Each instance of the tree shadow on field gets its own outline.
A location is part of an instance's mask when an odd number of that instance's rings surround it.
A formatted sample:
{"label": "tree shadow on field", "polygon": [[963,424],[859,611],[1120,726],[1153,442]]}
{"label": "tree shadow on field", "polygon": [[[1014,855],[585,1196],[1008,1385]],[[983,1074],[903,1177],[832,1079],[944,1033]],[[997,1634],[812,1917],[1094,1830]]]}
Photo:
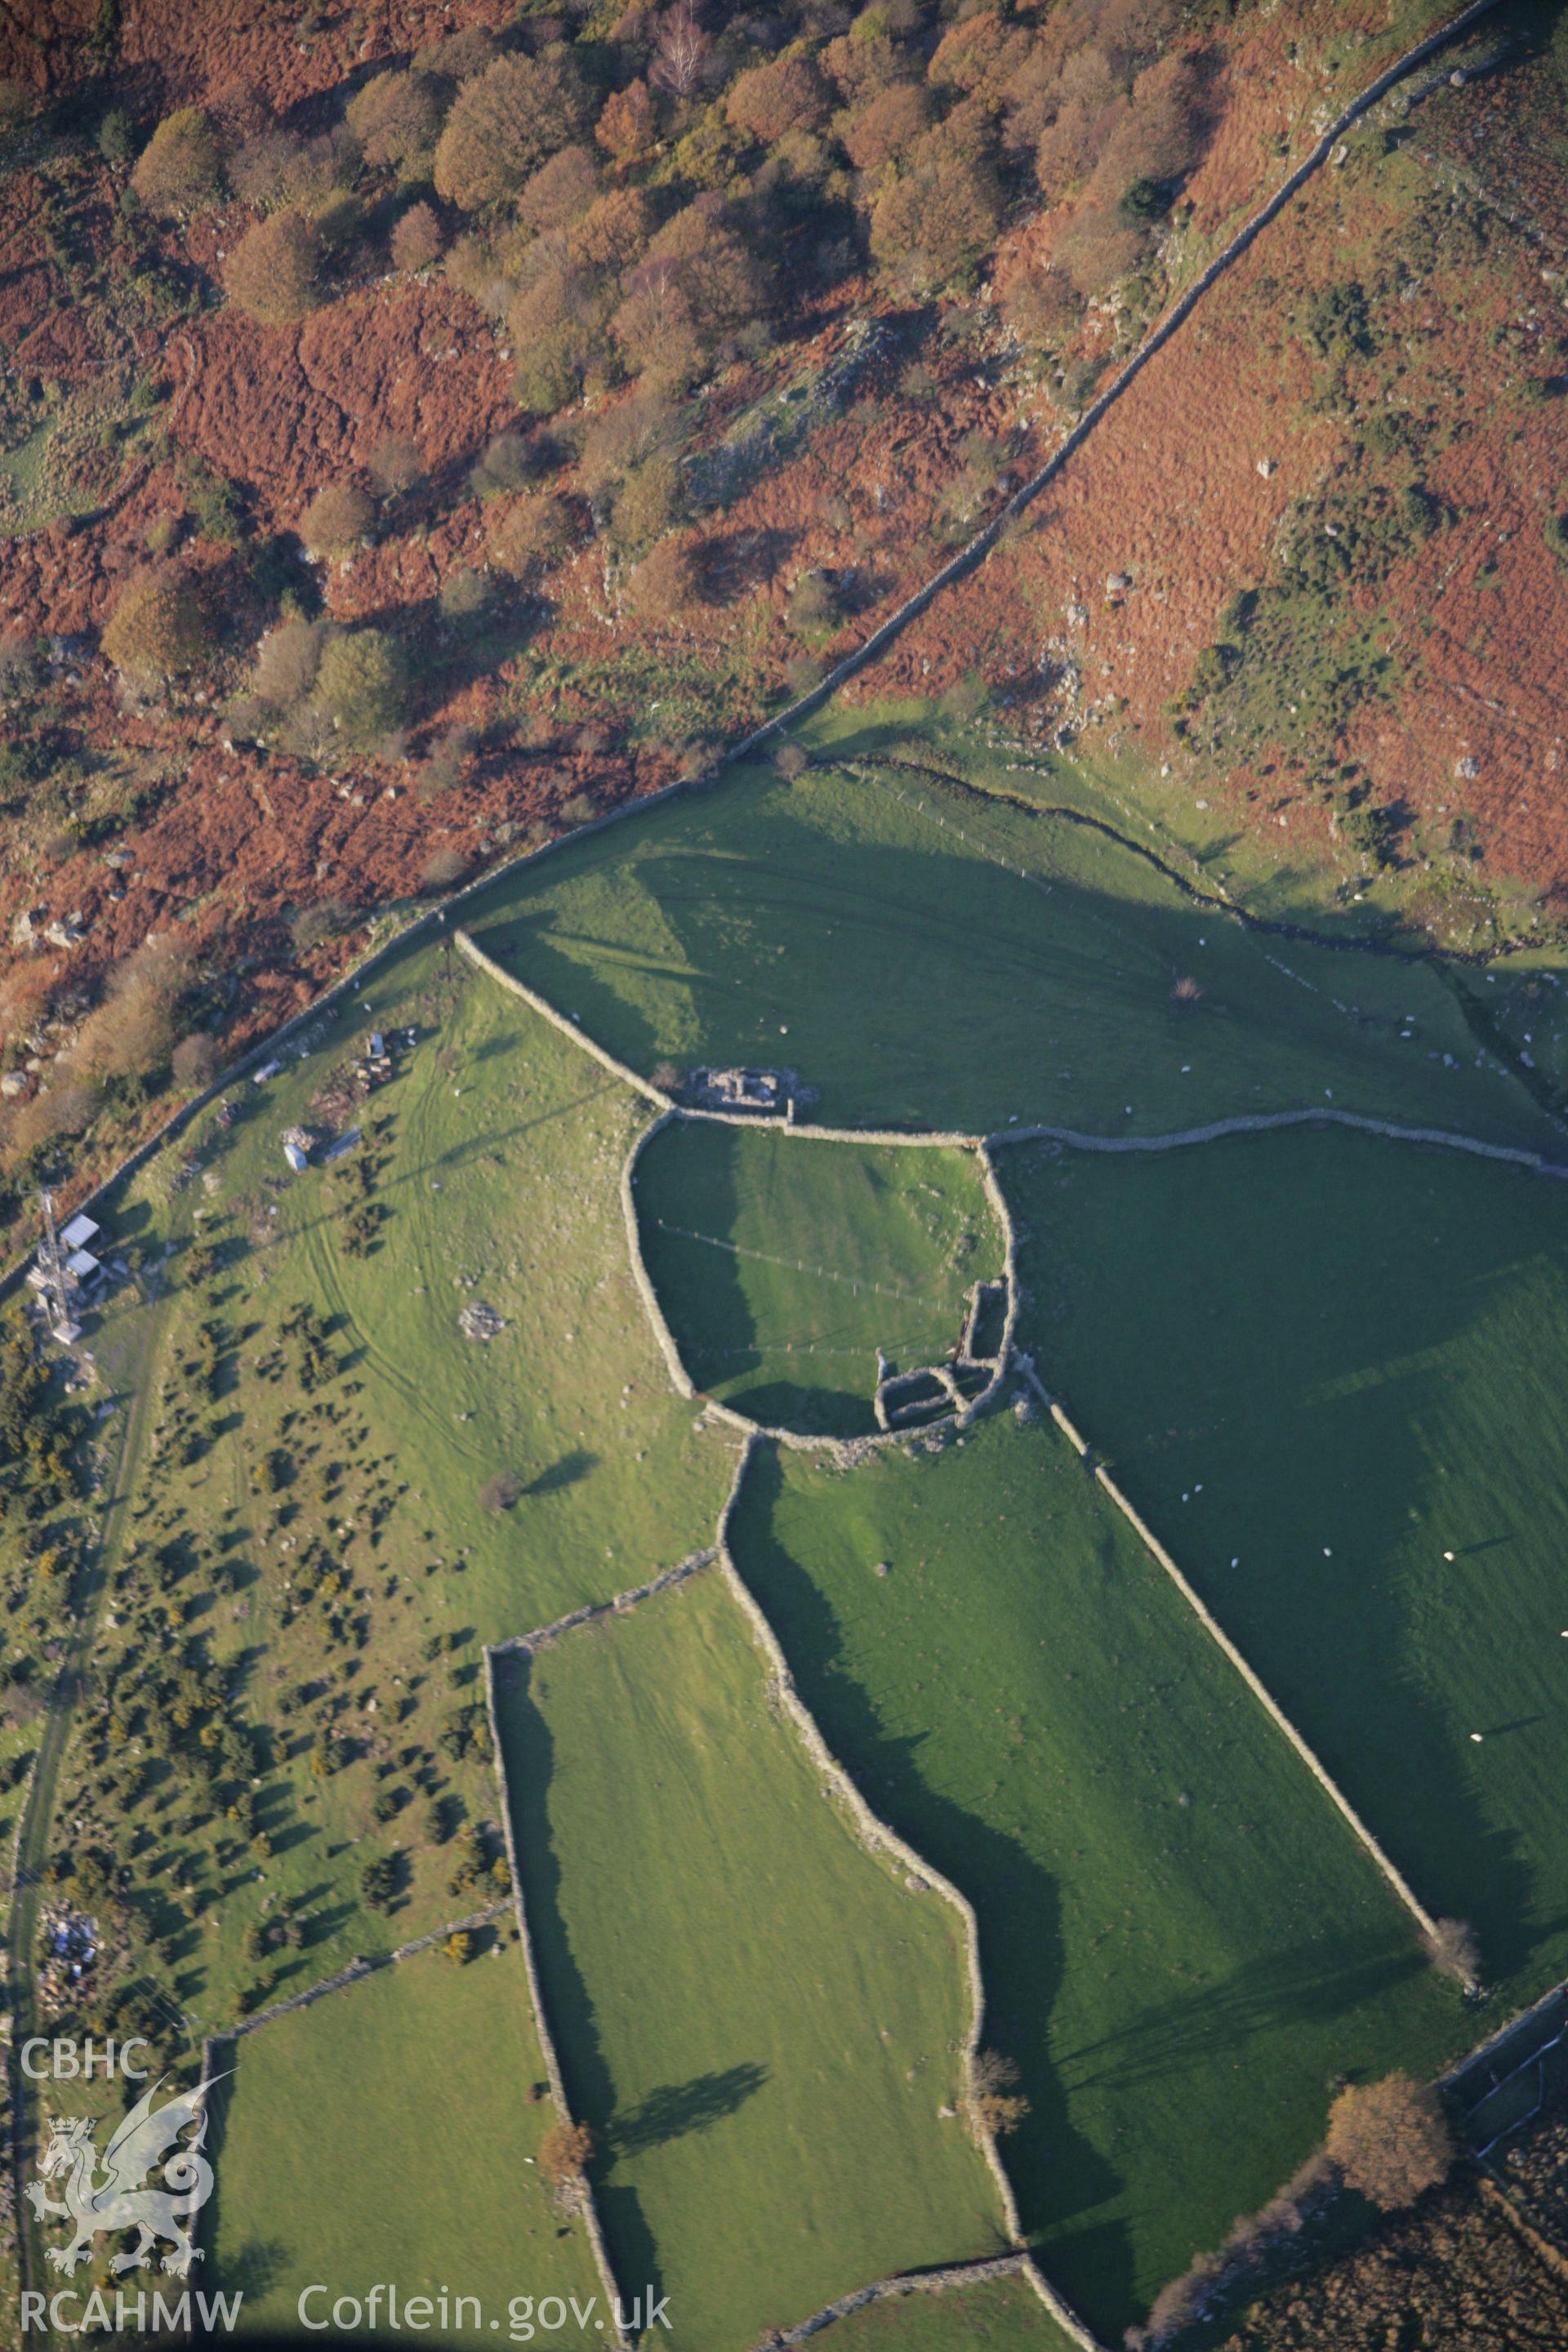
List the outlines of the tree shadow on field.
{"label": "tree shadow on field", "polygon": [[600,1456],[588,1449],[577,1448],[570,1451],[542,1471],[522,1488],[523,1496],[537,1496],[555,1493],[572,1486],[590,1475],[599,1464]]}
{"label": "tree shadow on field", "polygon": [[[214,2170],[213,2187],[192,2231],[204,2256],[195,2273],[205,2289],[258,2303],[289,2273],[289,2248],[280,2241],[250,2234],[220,2260],[220,2217],[223,2197],[224,2155],[235,2087],[234,2073],[241,2045],[231,2039],[217,2042],[212,2054],[216,2072],[205,2102],[208,2122],[205,2152]],[[155,2273],[148,2273],[149,2281],[166,2287],[166,2300],[174,2300],[173,2293]],[[132,2291],[133,2273],[123,2283]]]}
{"label": "tree shadow on field", "polygon": [[1223,1983],[1145,2010],[1118,2032],[1074,2049],[1058,2048],[1058,2062],[1076,2095],[1092,2087],[1124,2089],[1153,2084],[1173,2073],[1193,2071],[1220,2051],[1237,2051],[1254,2038],[1274,2036],[1283,2028],[1341,2017],[1422,1975],[1428,1965],[1415,1943],[1369,1953],[1364,1936],[1317,1939],[1308,1950],[1272,1953],[1233,1972]]}
{"label": "tree shadow on field", "polygon": [[[1030,2112],[1001,2147],[1026,2235],[1035,2241],[1118,2197],[1125,2184],[1113,2167],[1075,2127],[1051,2045],[1052,2008],[1064,1967],[1058,1884],[1019,1844],[926,1784],[916,1738],[889,1736],[868,1693],[839,1664],[843,1644],[832,1604],[773,1534],[773,1516],[784,1484],[778,1458],[771,1449],[755,1457],[732,1521],[731,1546],[737,1566],[775,1628],[805,1704],[828,1744],[876,1812],[969,1897],[977,1915],[985,2008],[983,2041],[1016,2062]],[[1046,2271],[1101,2325],[1132,2318],[1132,2252],[1126,2227],[1114,2221],[1088,2227],[1041,2252]]]}
{"label": "tree shadow on field", "polygon": [[473,1068],[493,1060],[510,1061],[517,1052],[516,1036],[508,1031],[488,1036],[468,1049],[463,1067]]}
{"label": "tree shadow on field", "polygon": [[620,2154],[634,2155],[706,2128],[733,2113],[768,2081],[768,2068],[748,2062],[695,2077],[683,2084],[657,2085],[637,2105],[615,2118],[608,2134],[609,2144]]}
{"label": "tree shadow on field", "polygon": [[[635,1069],[650,1073],[666,1051],[655,1025],[641,1015],[635,1003],[597,974],[599,966],[613,975],[622,956],[621,943],[612,939],[597,940],[573,929],[548,906],[536,908],[495,909],[495,918],[486,925],[477,911],[466,926],[481,950],[506,971],[517,974],[567,1016],[579,1015],[578,1026]],[[603,851],[617,840],[615,833],[585,844],[587,852]],[[581,940],[594,952],[584,961],[568,950]],[[557,947],[550,937],[554,931],[564,944]]]}
{"label": "tree shadow on field", "polygon": [[193,2240],[203,2249],[207,2281],[227,2289],[227,2276],[216,2277],[224,2148],[235,2090],[235,2074],[241,2046],[234,2038],[214,2038],[207,2053],[210,2086],[204,2103],[206,2119],[204,2151],[214,2170],[213,2187],[192,2228]]}
{"label": "tree shadow on field", "polygon": [[287,2268],[286,2251],[280,2241],[252,2238],[240,2246],[224,2265],[221,2284],[224,2293],[238,2294],[253,2302],[259,2301],[285,2273]]}
{"label": "tree shadow on field", "polygon": [[877,1427],[871,1399],[874,1357],[867,1350],[868,1379],[865,1392],[815,1386],[807,1390],[786,1381],[765,1381],[730,1387],[721,1400],[768,1427],[782,1428],[810,1435],[829,1435],[847,1438],[873,1434]]}
{"label": "tree shadow on field", "polygon": [[[616,2090],[604,2052],[591,1994],[579,1968],[561,1904],[562,1868],[552,1841],[547,1798],[554,1773],[554,1744],[548,1725],[531,1694],[531,1659],[524,1653],[499,1653],[493,1658],[495,1711],[524,1904],[542,1993],[573,2115],[591,2127],[601,2148],[616,2149]],[[595,2195],[617,2278],[645,2284],[651,2298],[662,2292],[658,2250],[636,2189],[624,2182],[595,2180]]]}

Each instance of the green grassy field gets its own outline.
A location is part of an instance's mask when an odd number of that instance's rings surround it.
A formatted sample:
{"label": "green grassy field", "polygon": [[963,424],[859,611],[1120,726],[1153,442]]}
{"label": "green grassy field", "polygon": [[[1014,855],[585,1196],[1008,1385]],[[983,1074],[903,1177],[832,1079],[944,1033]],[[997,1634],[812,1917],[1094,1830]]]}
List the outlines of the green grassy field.
{"label": "green grassy field", "polygon": [[840,2294],[898,2270],[996,2252],[1004,2231],[994,2183],[952,2107],[968,2011],[957,1916],[935,1894],[907,1891],[903,1873],[869,1855],[823,1790],[794,1728],[771,1702],[764,1660],[729,1588],[712,1572],[616,1619],[569,1635],[532,1663],[502,1661],[498,1699],[520,1860],[545,1998],[573,2105],[600,2135],[605,2153],[600,2209],[617,2273],[669,2294],[674,2343],[695,2352],[735,2352],[765,2327],[798,2322]]}
{"label": "green grassy field", "polygon": [[1446,1154],[1333,1132],[1253,1138],[1137,1160],[1004,1154],[1000,1172],[1020,1222],[1027,1331],[1043,1379],[1115,1465],[1116,1475],[1434,1911],[1468,1918],[1480,1937],[1484,1972],[1512,1999],[1541,1990],[1568,1967],[1568,1822],[1541,1796],[1568,1773],[1562,1395],[1568,1361],[1568,1214],[1558,1185]]}
{"label": "green grassy field", "polygon": [[[691,1409],[674,1397],[631,1279],[618,1198],[619,1169],[645,1108],[523,1006],[455,961],[449,976],[429,954],[404,959],[283,1076],[237,1090],[237,1123],[196,1129],[200,1174],[171,1192],[165,1158],[104,1219],[113,1245],[138,1244],[169,1295],[149,1352],[146,1308],[121,1288],[89,1333],[109,1393],[138,1376],[148,1405],[126,1465],[118,1576],[95,1653],[102,1689],[121,1676],[120,1730],[86,1709],[74,1730],[60,1811],[115,1851],[140,1833],[132,1864],[142,1960],[202,2032],[226,2028],[262,1974],[247,1936],[292,1909],[305,1921],[303,1944],[267,1958],[276,1998],[478,1907],[494,1888],[450,1891],[455,1852],[426,1826],[429,1796],[481,1826],[496,1809],[483,1744],[454,1758],[440,1744],[458,1714],[478,1703],[480,1645],[624,1588],[710,1540],[730,1470],[724,1449],[693,1432]],[[200,1790],[166,1775],[132,1804],[115,1797],[110,1775],[153,1732],[143,1683],[195,1643],[218,1669],[268,1752],[253,1793],[268,1850],[180,1800]],[[291,1180],[278,1143],[334,1069],[376,1024],[419,1027],[396,1078],[353,1116],[387,1125],[369,1139],[379,1171],[370,1197],[387,1212],[367,1255],[342,1245],[353,1186],[324,1167]],[[307,1390],[299,1342],[282,1328],[301,1299],[320,1316],[328,1372]],[[384,1917],[363,1907],[361,1873],[378,1856],[397,1860],[402,1891]],[[203,1322],[222,1332],[216,1393],[209,1412],[189,1373]],[[473,1299],[494,1307],[504,1328],[488,1343],[464,1338],[457,1318]],[[314,1769],[316,1735],[331,1727],[355,1752],[342,1770]],[[482,1493],[499,1473],[520,1489],[510,1509],[486,1508]],[[196,1243],[217,1256],[209,1273],[191,1273]],[[384,1792],[403,1801],[389,1822],[374,1811]],[[165,1549],[175,1570],[166,1591],[155,1580]]]}
{"label": "green grassy field", "polygon": [[[496,1790],[478,1714],[481,1646],[625,1588],[710,1541],[734,1455],[671,1390],[630,1276],[617,1183],[647,1106],[507,992],[435,950],[404,953],[267,1085],[237,1087],[231,1128],[207,1115],[107,1212],[105,1246],[142,1259],[89,1329],[105,1400],[138,1396],[108,1540],[92,1700],[74,1720],[44,1859],[127,1858],[130,1947],[112,1959],[201,2033],[498,1898]],[[995,2034],[1023,2063],[1035,2115],[1007,2152],[1048,2267],[1098,2320],[1119,2323],[1312,2144],[1334,2073],[1427,2060],[1463,2038],[1458,2013],[1331,1813],[1055,1437],[992,1424],[932,1465],[895,1457],[845,1482],[789,1464],[777,1496],[759,1469],[742,1515],[747,1564],[831,1742],[900,1828],[979,1898]],[[1126,1163],[1004,1156],[1026,1231],[1031,1333],[1042,1362],[1435,1908],[1472,1918],[1510,1994],[1563,1972],[1564,1837],[1539,1791],[1560,1777],[1553,1408],[1568,1308],[1553,1190],[1479,1167],[1310,1134]],[[1001,2229],[991,2182],[947,2105],[966,2013],[954,1921],[863,1853],[821,1796],[740,1616],[716,1577],[550,1652],[509,1706],[507,1761],[573,2095],[605,2136],[605,2221],[627,2284],[672,2293],[683,2342],[726,2352],[888,2271],[991,2250]],[[822,1091],[819,1117],[984,1126],[1018,1114],[1134,1129],[1320,1098],[1540,1140],[1518,1086],[1476,1060],[1456,1002],[1431,971],[1262,940],[1191,906],[1131,853],[1057,820],[817,771],[791,784],[757,773],[568,850],[475,920],[485,941],[632,1061],[787,1060]],[[947,1352],[970,1282],[999,1270],[998,1237],[969,1158],[701,1127],[672,1129],[644,1155],[639,1194],[648,1261],[693,1377],[749,1411],[824,1431],[868,1428],[878,1345],[900,1364]],[[368,1030],[412,1025],[394,1084],[352,1109],[320,1105]],[[285,1171],[283,1129],[365,1127],[345,1170]],[[461,1335],[460,1309],[482,1301],[501,1318],[488,1343]],[[453,1877],[459,1823],[482,1846],[480,1874]],[[389,1906],[366,1908],[363,1872],[395,1865]],[[1175,1009],[1174,978],[1198,971],[1197,1009]],[[373,1213],[363,1249],[346,1246],[355,1202]],[[242,1725],[255,1749],[202,1765]]]}
{"label": "green grassy field", "polygon": [[981,1922],[990,2041],[1017,2062],[1033,2112],[1003,2150],[1045,2270],[1101,2333],[1121,2329],[1190,2258],[1273,2191],[1318,2141],[1333,2076],[1427,2063],[1467,2033],[1458,1997],[1426,1968],[1408,1921],[1297,1759],[1052,1426],[1026,1428],[993,1419],[934,1458],[892,1454],[846,1478],[793,1456],[759,1456],[732,1524],[736,1563],[768,1613],[823,1733],[879,1812],[972,1896]]}
{"label": "green grassy field", "polygon": [[[1432,967],[1246,930],[1237,918],[1197,906],[1133,850],[1068,820],[960,795],[902,772],[861,781],[833,766],[786,782],[762,768],[732,772],[718,792],[679,800],[567,848],[477,901],[468,920],[490,951],[639,1070],[706,1062],[789,1062],[819,1091],[826,1122],[994,1129],[1016,1117],[1114,1133],[1158,1132],[1226,1115],[1324,1103],[1517,1140],[1559,1140],[1513,1077],[1479,1053],[1454,993]],[[837,712],[820,737],[838,755],[887,740],[890,730]],[[975,769],[1043,803],[1050,784],[990,772],[1006,763],[974,752]],[[1188,979],[1201,992],[1185,1005],[1173,992]]]}
{"label": "green grassy field", "polygon": [[1050,2316],[1033,2288],[1015,2274],[937,2294],[911,2294],[868,2305],[834,2323],[821,2338],[826,2352],[1070,2352],[1070,2340]]}
{"label": "green grassy field", "polygon": [[1003,1272],[1002,1240],[972,1154],[805,1141],[775,1132],[681,1122],[656,1136],[638,1163],[636,1192],[645,1259],[686,1365],[698,1386],[765,1423],[846,1435],[871,1431],[879,1346],[900,1370],[944,1359],[958,1342],[969,1287]]}
{"label": "green grassy field", "polygon": [[[314,2283],[328,2289],[306,2305],[305,2318],[326,2325],[338,2296],[363,2300],[374,2284],[395,2283],[400,2300],[448,2294],[451,2320],[436,2330],[442,2342],[493,2343],[495,2317],[506,2341],[511,2298],[559,2296],[586,2307],[601,2287],[584,2225],[562,2218],[532,2158],[554,2111],[548,2100],[527,2104],[526,2088],[544,2077],[520,1951],[504,1935],[496,1958],[482,1955],[458,1968],[438,1952],[420,1954],[220,2049],[217,2064],[235,2071],[218,2095],[215,2194],[205,2219],[206,2288],[245,2292],[240,2330],[301,2334],[299,2295]],[[331,2332],[386,2337],[385,2298],[378,2314]],[[561,2344],[604,2342],[591,2317],[577,2327],[569,2312]],[[456,2296],[478,2297],[482,2312],[457,2325]]]}

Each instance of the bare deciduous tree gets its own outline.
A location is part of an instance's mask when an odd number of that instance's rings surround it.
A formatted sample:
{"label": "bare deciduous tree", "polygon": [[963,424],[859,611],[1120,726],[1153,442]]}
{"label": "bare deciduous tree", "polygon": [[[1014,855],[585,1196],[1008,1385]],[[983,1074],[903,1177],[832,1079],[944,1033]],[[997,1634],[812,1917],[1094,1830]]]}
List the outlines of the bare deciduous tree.
{"label": "bare deciduous tree", "polygon": [[429,77],[389,69],[375,76],[350,100],[346,118],[349,129],[358,142],[365,162],[372,166],[405,166],[432,147],[440,126],[442,111],[437,89]]}
{"label": "bare deciduous tree", "polygon": [[305,316],[319,299],[320,242],[312,225],[299,212],[286,209],[250,226],[228,258],[224,278],[231,299],[260,324],[290,325]]}
{"label": "bare deciduous tree", "polygon": [[627,584],[627,600],[635,610],[653,623],[677,621],[686,614],[697,599],[697,566],[690,548],[673,537],[660,541],[636,569]]}
{"label": "bare deciduous tree", "polygon": [[320,625],[300,619],[283,622],[264,637],[258,653],[255,682],[256,696],[276,711],[287,711],[303,700],[313,689],[326,633]]}
{"label": "bare deciduous tree", "polygon": [[209,1084],[217,1073],[220,1058],[216,1043],[210,1034],[199,1032],[184,1036],[174,1047],[172,1058],[173,1076],[176,1084],[183,1088],[199,1089]]}
{"label": "bare deciduous tree", "polygon": [[808,58],[786,57],[742,73],[732,83],[724,100],[728,120],[763,143],[770,144],[792,131],[809,131],[817,128],[826,117],[829,99],[819,72]]}
{"label": "bare deciduous tree", "polygon": [[393,228],[390,240],[391,257],[396,269],[412,273],[431,265],[441,257],[445,242],[438,217],[429,204],[420,201],[402,215]]}
{"label": "bare deciduous tree", "polygon": [[515,501],[495,529],[489,542],[491,558],[508,575],[520,580],[531,579],[557,562],[570,543],[572,533],[571,510],[563,500],[547,492],[526,493]]}
{"label": "bare deciduous tree", "polygon": [[694,0],[679,0],[658,18],[654,34],[655,58],[648,77],[655,85],[679,98],[690,97],[702,82],[712,45],[711,37],[701,27]]}
{"label": "bare deciduous tree", "polygon": [[1428,1949],[1434,1968],[1468,1988],[1479,1981],[1480,1957],[1478,1940],[1473,1930],[1467,1922],[1455,1918],[1442,1918],[1436,1923],[1436,1931],[1428,1940]]}
{"label": "bare deciduous tree", "polygon": [[639,78],[606,100],[595,127],[595,139],[617,164],[630,164],[644,155],[654,142],[655,110],[646,83]]}
{"label": "bare deciduous tree", "polygon": [[347,557],[363,541],[374,521],[374,508],[366,493],[350,483],[327,484],[311,499],[300,520],[300,534],[309,551],[332,559]]}
{"label": "bare deciduous tree", "polygon": [[587,2125],[557,2123],[546,2129],[539,2143],[537,2165],[552,2187],[580,2179],[594,2153],[595,2137]]}
{"label": "bare deciduous tree", "polygon": [[1019,2072],[1014,2060],[994,2050],[978,2052],[972,2065],[970,2085],[964,2103],[966,2116],[977,2137],[999,2137],[1016,2129],[1030,2111],[1028,2099],[1012,2091]]}
{"label": "bare deciduous tree", "polygon": [[424,479],[426,472],[425,456],[417,441],[408,435],[389,433],[379,442],[370,459],[369,469],[374,485],[384,497],[397,497],[407,492]]}
{"label": "bare deciduous tree", "polygon": [[216,199],[220,175],[220,152],[211,123],[199,108],[188,107],[176,110],[159,123],[132,173],[131,184],[145,208],[154,213],[182,215]]}

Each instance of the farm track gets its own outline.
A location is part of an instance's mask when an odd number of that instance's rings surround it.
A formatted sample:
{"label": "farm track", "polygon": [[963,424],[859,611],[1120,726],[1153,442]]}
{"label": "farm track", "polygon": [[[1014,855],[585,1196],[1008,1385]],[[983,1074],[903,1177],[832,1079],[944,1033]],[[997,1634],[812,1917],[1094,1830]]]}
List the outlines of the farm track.
{"label": "farm track", "polygon": [[[1393,64],[1331,123],[1307,156],[1184,294],[1043,467],[982,530],[816,688],[729,750],[721,765],[740,761],[827,702],[844,684],[871,665],[942,593],[984,562],[1007,525],[1044,491],[1219,280],[1329,159],[1337,144],[1402,79],[1495,7],[1498,0],[1477,0]],[[149,1385],[139,1378],[132,1391],[94,1566],[92,1597],[57,1682],[23,1819],[6,1976],[18,2046],[37,2017],[30,1953],[37,1925],[41,1865],[47,1852],[60,1766],[66,1751],[81,1669],[90,1652],[118,1543],[127,1468],[139,1455],[149,1403]],[[1233,1133],[1266,1131],[1274,1127],[1327,1121],[1401,1139],[1441,1145],[1532,1167],[1540,1172],[1568,1178],[1568,1170],[1530,1153],[1435,1130],[1415,1130],[1343,1112],[1317,1111],[1240,1118],[1155,1139],[1092,1138],[1049,1128],[1006,1131],[989,1141],[1052,1140],[1090,1150],[1163,1150]],[[1333,940],[1305,927],[1252,914],[1228,900],[1205,893],[1149,848],[1081,812],[1060,808],[1046,812],[1100,832],[1146,860],[1187,897],[1237,917],[1247,927],[1325,946],[1353,947],[1413,961],[1479,961],[1485,959],[1397,950],[1389,942]],[[30,2236],[22,2224],[22,2178],[27,2129],[17,2063],[14,2058],[12,2161],[20,2273],[24,2289],[33,2282]],[[447,918],[445,908],[417,921],[366,961],[367,970]],[[156,1300],[140,1354],[142,1365],[153,1352],[164,1323]],[[156,1139],[166,1140],[217,1090],[215,1087],[174,1116]],[[377,1364],[426,1412],[416,1384],[378,1356]],[[325,1239],[311,1253],[320,1272],[328,1276]],[[961,780],[930,771],[943,782],[979,792]],[[125,1171],[120,1170],[94,1192],[96,1198]],[[327,992],[327,1002],[344,992],[342,982]],[[1472,1027],[1479,1011],[1465,1003]],[[284,1026],[292,1029],[317,1008]],[[153,1139],[133,1160],[157,1146]],[[633,1079],[645,1095],[654,1090]],[[511,871],[531,861],[519,858]]]}
{"label": "farm track", "polygon": [[[844,684],[870,664],[947,587],[974,570],[994,548],[1005,526],[1048,486],[1143,369],[1194,311],[1204,297],[1331,157],[1337,144],[1398,83],[1499,5],[1499,0],[1473,0],[1473,4],[1404,53],[1332,121],[1305,158],[1189,287],[1048,459],[982,530],[819,684],[730,747],[700,776],[674,782],[628,803],[533,851],[505,860],[412,920],[329,985],[319,997],[246,1051],[230,1069],[162,1122],[74,1207],[97,1202],[178,1134],[242,1072],[255,1066],[281,1041],[356,992],[363,978],[419,939],[442,934],[450,916],[470,900],[569,843],[579,841],[691,789],[713,784],[721,773],[828,702]],[[0,1295],[14,1286],[26,1261],[22,1257],[0,1276]]]}

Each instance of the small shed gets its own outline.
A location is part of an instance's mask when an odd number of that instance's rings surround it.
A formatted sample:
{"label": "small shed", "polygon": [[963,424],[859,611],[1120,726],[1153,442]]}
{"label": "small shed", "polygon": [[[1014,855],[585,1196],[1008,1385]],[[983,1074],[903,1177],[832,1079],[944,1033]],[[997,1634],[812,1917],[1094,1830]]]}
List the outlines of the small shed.
{"label": "small shed", "polygon": [[309,1168],[308,1155],[299,1143],[291,1139],[285,1139],[282,1145],[283,1153],[290,1169],[297,1172],[303,1172]]}
{"label": "small shed", "polygon": [[68,1251],[83,1250],[101,1231],[99,1223],[84,1213],[79,1213],[62,1228],[59,1238],[62,1244]]}

